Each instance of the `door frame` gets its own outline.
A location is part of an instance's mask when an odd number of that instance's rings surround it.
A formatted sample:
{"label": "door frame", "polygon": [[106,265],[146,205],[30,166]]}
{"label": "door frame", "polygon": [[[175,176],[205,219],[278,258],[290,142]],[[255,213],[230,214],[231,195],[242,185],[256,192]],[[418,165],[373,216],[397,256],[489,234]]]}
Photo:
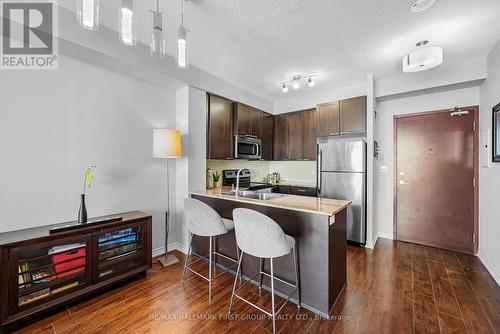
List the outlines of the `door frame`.
{"label": "door frame", "polygon": [[[479,106],[470,106],[460,107],[460,109],[469,110],[473,111],[474,115],[475,129],[474,128],[473,163],[474,177],[475,179],[473,211],[473,231],[475,238],[473,241],[473,249],[471,249],[469,253],[473,254],[477,254],[479,245],[478,222],[478,217],[479,185]],[[394,133],[393,144],[393,219],[393,239],[398,241],[397,236],[397,119],[441,113],[449,113],[451,109],[442,109],[440,110],[429,111],[397,115],[393,115],[393,129]],[[436,244],[434,247],[438,247]]]}

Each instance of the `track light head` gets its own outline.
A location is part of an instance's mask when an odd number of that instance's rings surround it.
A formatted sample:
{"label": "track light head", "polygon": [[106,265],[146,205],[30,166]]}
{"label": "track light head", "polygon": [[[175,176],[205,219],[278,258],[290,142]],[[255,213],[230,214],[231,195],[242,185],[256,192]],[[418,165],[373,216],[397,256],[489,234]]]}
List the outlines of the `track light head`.
{"label": "track light head", "polygon": [[286,83],[282,83],[282,91],[283,93],[287,93],[288,91],[288,85],[287,87]]}
{"label": "track light head", "polygon": [[312,77],[309,77],[307,80],[308,85],[309,87],[313,87],[315,86],[315,82]]}

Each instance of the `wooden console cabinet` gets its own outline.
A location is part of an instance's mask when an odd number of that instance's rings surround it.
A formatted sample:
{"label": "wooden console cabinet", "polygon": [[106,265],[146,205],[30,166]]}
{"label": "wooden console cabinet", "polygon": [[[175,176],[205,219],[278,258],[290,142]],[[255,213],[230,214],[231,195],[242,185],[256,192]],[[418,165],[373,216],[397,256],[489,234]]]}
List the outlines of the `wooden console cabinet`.
{"label": "wooden console cabinet", "polygon": [[58,224],[3,233],[0,233],[0,290],[1,294],[0,309],[0,320],[1,330],[22,320],[65,304],[131,276],[146,272],[152,265],[151,225],[152,219],[150,215],[137,211],[114,214],[108,217],[120,216],[122,220],[105,222],[56,233],[50,233],[51,228],[68,225],[69,223]]}

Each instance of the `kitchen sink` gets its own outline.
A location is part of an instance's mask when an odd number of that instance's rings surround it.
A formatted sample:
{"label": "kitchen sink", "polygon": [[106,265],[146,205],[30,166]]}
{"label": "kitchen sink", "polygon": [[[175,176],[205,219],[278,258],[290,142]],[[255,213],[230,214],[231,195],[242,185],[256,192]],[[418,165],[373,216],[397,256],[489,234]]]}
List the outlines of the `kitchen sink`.
{"label": "kitchen sink", "polygon": [[284,196],[283,194],[271,193],[261,193],[255,192],[253,193],[249,193],[244,195],[240,195],[240,197],[255,199],[264,200],[268,200],[282,197]]}
{"label": "kitchen sink", "polygon": [[[285,195],[281,194],[266,192],[259,192],[248,190],[240,190],[239,193],[239,197],[252,199],[267,200],[283,197]],[[233,191],[229,191],[231,192],[221,192],[221,195],[230,196],[235,196],[237,192]]]}

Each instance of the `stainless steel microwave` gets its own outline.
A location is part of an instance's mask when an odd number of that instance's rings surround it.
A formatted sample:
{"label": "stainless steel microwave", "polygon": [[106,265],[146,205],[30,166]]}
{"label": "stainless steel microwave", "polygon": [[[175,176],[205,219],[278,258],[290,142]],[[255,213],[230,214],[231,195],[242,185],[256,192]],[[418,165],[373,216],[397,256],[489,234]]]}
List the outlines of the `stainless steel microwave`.
{"label": "stainless steel microwave", "polygon": [[254,136],[247,136],[237,135],[234,140],[235,146],[235,159],[260,160],[262,155],[261,139]]}

